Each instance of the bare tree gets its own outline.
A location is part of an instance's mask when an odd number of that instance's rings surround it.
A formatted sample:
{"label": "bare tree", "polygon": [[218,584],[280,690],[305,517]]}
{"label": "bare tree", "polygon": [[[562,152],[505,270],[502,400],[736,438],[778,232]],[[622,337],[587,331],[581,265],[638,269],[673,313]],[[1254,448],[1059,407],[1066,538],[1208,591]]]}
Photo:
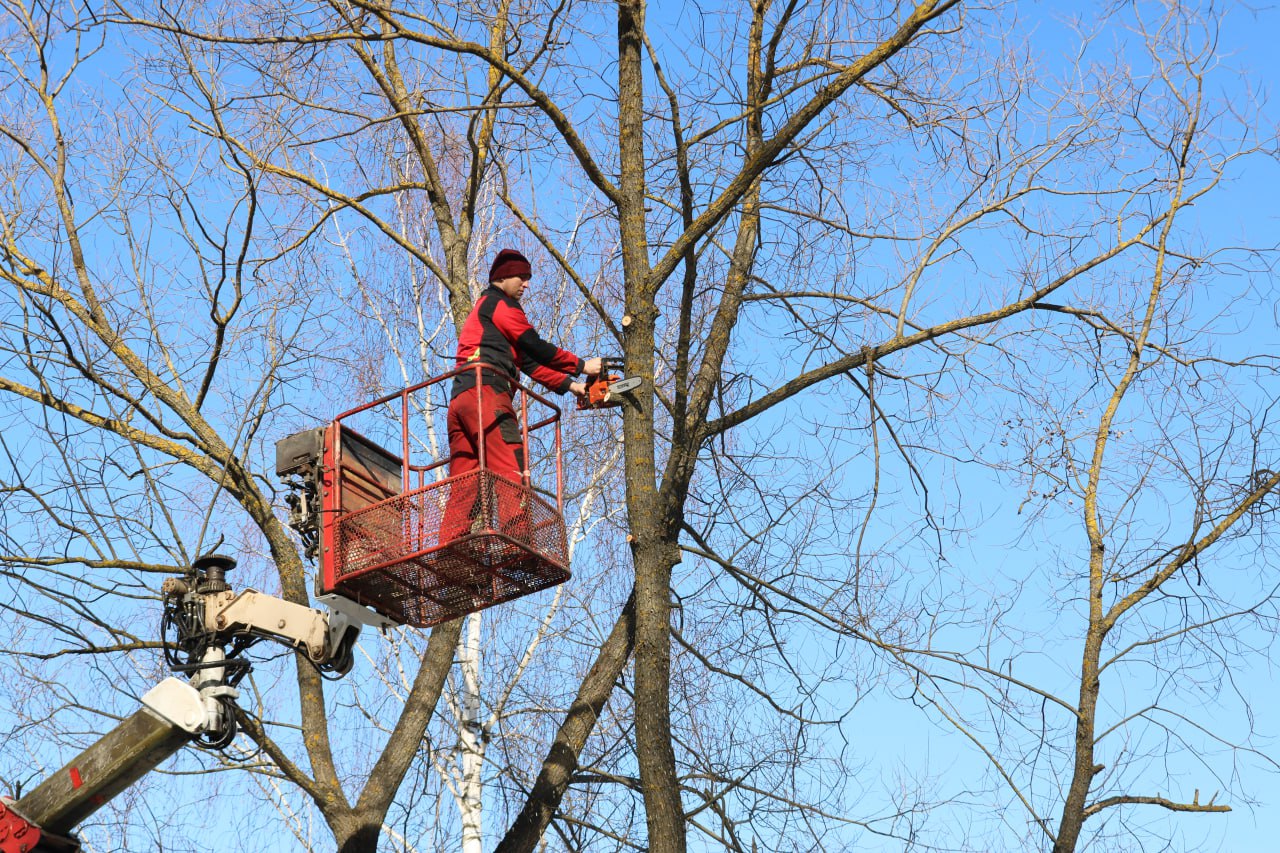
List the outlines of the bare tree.
{"label": "bare tree", "polygon": [[1036,342],[1018,346],[1022,377],[981,404],[1001,431],[973,434],[966,449],[1017,478],[1025,491],[1018,506],[1021,547],[1042,563],[1006,583],[992,582],[990,620],[976,642],[969,631],[937,632],[926,645],[898,652],[919,673],[914,695],[977,748],[1025,830],[1023,845],[1067,851],[1096,847],[1167,846],[1179,833],[1206,833],[1174,818],[1227,812],[1258,801],[1245,769],[1251,762],[1274,768],[1254,724],[1256,695],[1238,673],[1265,655],[1274,635],[1278,590],[1262,569],[1277,485],[1270,424],[1277,365],[1273,355],[1252,350],[1232,315],[1260,297],[1253,275],[1270,269],[1267,256],[1245,246],[1210,243],[1213,223],[1198,215],[1198,205],[1220,189],[1240,160],[1273,155],[1256,140],[1259,117],[1241,104],[1228,108],[1217,89],[1219,21],[1177,3],[1136,10],[1124,71],[1112,78],[1111,98],[1137,105],[1114,127],[1128,163],[1145,164],[1163,222],[1132,258],[1084,293],[1038,306],[1056,316]]}
{"label": "bare tree", "polygon": [[[963,741],[988,750],[1002,786],[1026,793],[950,686],[975,684],[1006,717],[1041,700],[1077,714],[1089,698],[1053,701],[1057,688],[1014,698],[1000,663],[943,648],[941,636],[1004,623],[1017,598],[948,587],[947,550],[975,528],[955,471],[1010,464],[956,449],[984,445],[977,417],[1006,398],[1037,400],[1039,348],[1064,347],[1124,399],[1177,347],[1150,331],[1178,327],[1165,313],[1170,280],[1195,286],[1163,265],[1208,255],[1170,247],[1170,234],[1232,160],[1220,152],[1180,173],[1180,151],[1215,151],[1212,124],[1148,98],[1121,55],[1056,76],[1042,72],[1010,9],[942,2],[856,4],[757,1],[703,15],[640,2],[421,5],[336,0],[318,7],[284,3],[213,9],[118,3],[96,32],[144,37],[156,119],[244,189],[242,206],[175,204],[175,221],[227,212],[248,251],[224,253],[218,269],[253,268],[255,286],[223,326],[249,346],[270,340],[269,358],[229,361],[217,329],[228,290],[196,289],[215,308],[211,349],[191,348],[191,367],[156,344],[139,354],[110,331],[131,319],[154,340],[144,299],[107,324],[67,303],[66,341],[95,340],[129,382],[100,385],[36,306],[11,314],[9,351],[37,377],[70,370],[65,385],[3,382],[35,405],[78,419],[92,439],[148,448],[149,489],[181,491],[167,548],[212,506],[238,506],[288,594],[305,601],[301,562],[275,519],[246,451],[309,379],[296,365],[325,363],[293,330],[330,321],[325,299],[344,299],[339,279],[383,295],[393,282],[410,283],[396,312],[372,313],[374,346],[344,343],[363,377],[381,377],[387,341],[440,358],[469,306],[493,192],[566,289],[545,301],[583,341],[606,341],[646,383],[622,411],[622,496],[599,493],[606,518],[590,540],[591,563],[626,566],[619,574],[578,571],[568,610],[541,652],[517,730],[504,732],[491,773],[502,783],[503,851],[532,850],[554,836],[560,848],[686,850],[689,834],[723,849],[816,849],[874,833],[912,844],[946,793],[922,778],[880,792],[855,774],[858,749],[834,747],[862,695],[886,684],[959,726]],[[271,773],[299,787],[348,849],[370,849],[384,822],[407,849],[441,814],[401,781],[426,779],[417,749],[458,646],[458,623],[376,655],[394,700],[374,710],[359,686],[343,686],[329,704],[300,666],[298,698],[271,707],[300,709],[303,738],[281,720],[249,726]],[[6,221],[7,277],[18,304],[58,294],[45,248],[104,220],[62,213],[87,202],[50,168],[47,195],[28,191]],[[1051,796],[1025,795],[1037,831],[1074,846],[1073,826],[1114,803],[1089,797],[1092,731],[1075,740],[1057,828],[1041,820]],[[63,148],[45,109],[11,125],[9,163],[23,177]],[[1124,584],[1158,597],[1201,549],[1199,532]],[[1272,488],[1257,464],[1229,507],[1208,496],[1203,524],[1248,520]],[[1105,445],[1074,483],[1108,501]],[[139,279],[91,274],[97,255],[68,251],[76,283]],[[67,533],[20,540],[41,569]],[[212,494],[177,486],[165,458],[196,469]],[[32,24],[14,68],[36,68],[43,24]],[[607,461],[606,427],[583,424],[584,452]],[[21,336],[36,320],[62,361],[32,351]],[[57,491],[10,478],[32,512]],[[213,423],[199,403],[214,392],[241,396]],[[1151,41],[1167,69],[1187,67],[1175,39]],[[363,758],[340,773],[332,744],[338,731]],[[208,257],[209,225],[187,227],[193,260]],[[1133,314],[1132,288],[1107,285],[1143,280],[1155,295]],[[104,417],[77,396],[96,389],[117,408]],[[238,322],[253,307],[288,334]],[[132,507],[117,503],[112,523],[126,530]],[[264,301],[263,275],[289,281]],[[101,489],[123,503],[112,474]],[[147,496],[151,513],[176,505]],[[111,558],[116,573],[145,569]],[[1052,468],[1033,458],[1036,483]],[[39,606],[17,615],[39,625]],[[76,636],[67,648],[100,647]]]}
{"label": "bare tree", "polygon": [[[9,177],[22,187],[3,212],[6,370],[0,384],[16,403],[8,435],[25,447],[10,449],[5,510],[16,593],[8,610],[47,627],[14,654],[47,661],[87,652],[104,658],[133,693],[132,652],[159,647],[152,616],[139,625],[133,602],[149,602],[157,579],[229,535],[266,558],[276,585],[293,601],[308,601],[303,562],[293,539],[276,515],[271,488],[256,474],[265,427],[290,395],[307,393],[308,377],[296,360],[310,355],[311,325],[330,313],[333,297],[302,276],[306,254],[272,260],[289,241],[292,223],[284,207],[261,213],[262,172],[235,152],[191,138],[155,100],[128,107],[119,96],[99,104],[77,75],[96,50],[118,49],[117,32],[94,31],[92,43],[82,34],[93,16],[77,5],[56,8],[7,6],[7,96],[15,106],[3,128]],[[332,746],[334,735],[319,672],[305,664],[296,667],[298,728],[259,703],[241,722],[276,772],[308,792],[345,849],[368,849],[416,752],[453,656],[456,624],[426,645],[423,665],[379,752],[353,797],[348,798]],[[119,700],[95,691],[63,707],[111,709]],[[36,466],[33,447],[61,457],[61,464]],[[288,754],[295,745],[305,757],[300,763]]]}
{"label": "bare tree", "polygon": [[[148,632],[107,644],[77,624],[83,620],[112,638],[137,625],[126,593],[150,600],[146,572],[165,574],[213,544],[224,514],[244,514],[237,537],[241,552],[262,555],[254,575],[305,602],[304,564],[272,508],[269,486],[253,473],[272,438],[300,421],[291,411],[310,400],[332,401],[334,387],[367,392],[369,350],[347,334],[325,340],[327,331],[351,323],[346,293],[316,271],[354,272],[355,286],[383,286],[367,251],[354,256],[340,228],[325,229],[346,204],[371,214],[372,203],[310,193],[319,179],[258,159],[236,130],[274,154],[292,144],[286,109],[272,110],[253,91],[238,99],[211,63],[221,58],[169,37],[149,53],[134,43],[151,99],[139,102],[137,127],[118,126],[117,150],[88,154],[99,116],[67,102],[61,87],[81,84],[79,54],[51,82],[45,65],[95,19],[73,4],[64,9],[12,7],[11,96],[32,109],[6,128],[16,173],[38,170],[6,218],[8,276],[15,308],[8,318],[10,365],[30,372],[26,385],[11,371],[4,388],[38,405],[14,416],[37,419],[30,432],[56,446],[71,433],[39,408],[85,423],[93,443],[78,442],[64,481],[49,484],[15,460],[9,477],[10,563],[32,569],[15,577],[78,618],[59,618],[16,600],[15,615],[66,630],[65,649],[51,644],[41,657],[88,652],[109,656],[159,646]],[[443,626],[426,642],[395,643],[377,662],[408,673],[396,702],[374,708],[359,686],[337,688],[327,699],[316,672],[301,665],[295,704],[263,689],[242,723],[254,745],[236,765],[300,787],[345,849],[367,849],[377,836],[420,743],[454,657],[460,621]],[[454,138],[440,139],[441,162],[415,123],[388,137],[375,114],[371,140],[353,134],[351,160],[333,156],[342,143],[324,139],[317,173],[391,163],[384,213],[398,237],[393,265],[411,244],[415,272],[423,265],[452,305],[442,318],[432,305],[417,303],[416,357],[399,361],[433,369],[453,346],[434,347],[450,317],[465,316],[474,287],[468,243],[479,204],[492,115],[470,110],[474,164],[451,162]],[[472,750],[464,750],[464,837],[473,848],[478,840],[479,736],[496,723],[475,721]],[[264,77],[279,83],[285,105],[306,102],[317,82],[277,55],[262,58]],[[118,539],[152,558],[87,560],[111,581],[95,597],[78,589],[83,547],[111,554]],[[358,72],[386,85],[377,103],[397,97],[403,82],[358,48],[349,56]],[[130,265],[81,250],[89,235],[133,248]],[[605,479],[584,470],[585,490],[574,504],[587,514]],[[404,139],[415,156],[367,158],[366,140],[380,153]],[[98,49],[114,51],[126,30],[94,29]],[[120,480],[141,477],[148,487],[136,495],[114,495]],[[480,712],[473,689],[457,718],[465,722]],[[475,177],[447,188],[441,165]],[[463,199],[457,234],[447,226],[455,194]],[[156,284],[168,266],[190,290]],[[210,314],[208,340],[186,317]],[[273,781],[268,785],[284,814],[295,813]],[[98,168],[109,188],[89,195]],[[430,183],[425,207],[408,195]],[[437,234],[445,260],[437,264],[430,234]],[[335,234],[341,251],[326,250],[320,240]],[[64,559],[46,558],[42,549],[73,552]],[[52,522],[58,532],[41,538],[33,532]],[[85,124],[83,134],[64,133],[72,120]],[[205,481],[183,478],[181,465],[194,469]],[[42,216],[51,226],[47,234],[31,232]],[[412,299],[426,293],[412,274]],[[289,719],[300,710],[302,737]],[[90,524],[75,521],[78,501]],[[147,207],[158,196],[170,210]],[[461,646],[475,656],[474,636]],[[348,365],[361,381],[347,383]],[[96,696],[90,707],[114,704]]]}

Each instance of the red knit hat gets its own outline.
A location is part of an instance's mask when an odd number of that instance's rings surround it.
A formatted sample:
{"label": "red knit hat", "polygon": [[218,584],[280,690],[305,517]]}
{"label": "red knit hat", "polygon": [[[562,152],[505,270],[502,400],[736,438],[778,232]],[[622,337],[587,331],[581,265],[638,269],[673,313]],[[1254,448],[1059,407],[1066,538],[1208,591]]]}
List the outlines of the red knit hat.
{"label": "red knit hat", "polygon": [[531,266],[526,257],[518,251],[513,249],[503,249],[496,256],[490,270],[489,279],[492,282],[515,276],[528,278],[531,274]]}

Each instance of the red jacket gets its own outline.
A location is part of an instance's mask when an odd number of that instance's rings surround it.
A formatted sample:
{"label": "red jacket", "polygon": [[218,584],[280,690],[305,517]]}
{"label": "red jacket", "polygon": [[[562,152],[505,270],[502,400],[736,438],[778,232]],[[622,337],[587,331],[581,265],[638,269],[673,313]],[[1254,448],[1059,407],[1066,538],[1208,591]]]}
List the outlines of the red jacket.
{"label": "red jacket", "polygon": [[[492,285],[480,295],[460,332],[455,365],[462,367],[471,362],[480,361],[493,365],[502,374],[517,376],[517,368],[552,391],[563,393],[567,391],[574,375],[583,372],[583,359],[542,339],[529,322],[519,303]],[[466,372],[455,377],[452,392],[453,397],[475,385],[475,372]],[[510,383],[486,369],[483,373],[483,384],[492,386],[506,393],[511,393]]]}

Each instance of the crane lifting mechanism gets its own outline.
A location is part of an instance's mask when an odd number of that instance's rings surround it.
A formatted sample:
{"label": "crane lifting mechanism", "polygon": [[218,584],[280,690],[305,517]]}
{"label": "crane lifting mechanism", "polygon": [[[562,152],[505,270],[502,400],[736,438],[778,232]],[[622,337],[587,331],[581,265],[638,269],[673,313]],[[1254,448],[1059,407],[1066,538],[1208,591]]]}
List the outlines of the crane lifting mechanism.
{"label": "crane lifting mechanism", "polygon": [[[168,677],[141,697],[142,707],[33,790],[14,800],[0,796],[0,853],[71,853],[80,849],[73,828],[188,743],[223,750],[236,738],[237,686],[253,667],[245,652],[264,639],[290,647],[324,674],[341,678],[352,666],[354,645],[363,624],[385,629],[395,624],[427,627],[558,584],[570,577],[563,509],[563,476],[559,407],[509,377],[501,377],[521,392],[516,408],[526,469],[518,482],[491,471],[480,446],[478,469],[450,478],[433,448],[447,446],[441,426],[449,380],[465,371],[497,373],[491,365],[474,363],[345,412],[328,425],[289,436],[277,443],[277,472],[289,487],[290,525],[301,535],[307,557],[317,561],[316,596],[327,612],[248,589],[235,591],[226,580],[236,560],[218,554],[197,558],[181,576],[168,578],[162,585],[165,660],[177,677]],[[614,407],[639,382],[609,373],[595,382],[582,409]],[[548,473],[554,469],[554,489],[535,487],[530,470]]]}
{"label": "crane lifting mechanism", "polygon": [[236,562],[220,554],[197,558],[182,576],[167,578],[163,584],[165,658],[171,670],[190,679],[166,678],[140,698],[143,706],[61,769],[16,801],[0,797],[0,853],[66,853],[80,848],[70,833],[74,827],[132,784],[189,743],[222,750],[235,739],[237,686],[253,665],[243,654],[260,640],[271,640],[294,648],[321,671],[342,675],[352,667],[352,650],[361,627],[342,613],[328,613],[250,590],[232,591],[225,578]]}

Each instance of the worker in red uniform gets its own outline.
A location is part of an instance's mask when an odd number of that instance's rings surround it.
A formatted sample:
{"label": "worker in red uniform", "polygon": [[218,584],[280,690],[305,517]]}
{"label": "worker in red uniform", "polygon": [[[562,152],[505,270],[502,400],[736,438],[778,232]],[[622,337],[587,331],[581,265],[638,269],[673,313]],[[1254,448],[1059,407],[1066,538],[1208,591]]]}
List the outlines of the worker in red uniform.
{"label": "worker in red uniform", "polygon": [[[512,378],[522,371],[553,392],[583,395],[586,386],[573,378],[576,374],[598,375],[602,367],[600,358],[583,359],[542,339],[527,319],[519,301],[528,287],[532,271],[529,261],[515,249],[504,249],[498,253],[490,269],[490,286],[478,297],[460,332],[456,363],[459,368],[478,361],[494,367],[482,369],[479,386],[475,371],[465,371],[454,378],[447,420],[451,479],[478,469],[480,445],[484,444],[485,468],[498,475],[521,484],[527,474],[519,421],[513,406]],[[442,544],[470,531],[477,493],[475,480],[456,482],[445,515],[440,537]]]}

